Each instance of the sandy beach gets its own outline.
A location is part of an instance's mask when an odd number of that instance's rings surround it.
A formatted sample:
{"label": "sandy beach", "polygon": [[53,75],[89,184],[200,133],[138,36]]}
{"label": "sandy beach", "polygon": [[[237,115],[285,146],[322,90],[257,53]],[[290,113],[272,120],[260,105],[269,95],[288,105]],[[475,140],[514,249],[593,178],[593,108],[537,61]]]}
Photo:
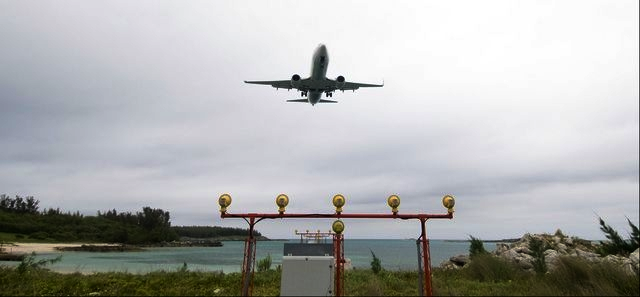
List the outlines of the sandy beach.
{"label": "sandy beach", "polygon": [[84,244],[99,245],[109,245],[107,244],[83,243],[14,243],[12,244],[8,244],[3,246],[5,254],[6,253],[29,254],[33,252],[40,253],[53,253],[60,252],[55,249],[55,247],[78,247]]}

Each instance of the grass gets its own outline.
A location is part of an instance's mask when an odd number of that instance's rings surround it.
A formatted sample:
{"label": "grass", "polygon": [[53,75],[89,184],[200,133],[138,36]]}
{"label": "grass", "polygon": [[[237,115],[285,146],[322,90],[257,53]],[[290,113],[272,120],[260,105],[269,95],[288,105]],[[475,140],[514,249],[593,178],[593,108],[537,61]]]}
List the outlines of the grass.
{"label": "grass", "polygon": [[[567,296],[609,296],[616,295],[639,296],[639,277],[626,275],[619,268],[606,264],[593,264],[574,258],[561,258],[557,270],[543,275],[530,274],[515,270],[511,264],[496,258],[478,258],[468,266],[460,270],[442,270],[438,268],[433,269],[432,283],[434,296],[474,295],[493,296],[519,296],[542,295]],[[240,273],[191,272],[186,269],[137,274],[114,272],[83,275],[79,273],[67,274],[56,273],[35,266],[20,273],[17,269],[0,266],[0,296],[28,295],[113,296],[117,295],[138,296],[161,295],[217,296],[240,295],[242,278]],[[418,275],[416,271],[394,271],[382,270],[376,275],[369,269],[346,270],[345,277],[345,296],[395,296],[418,295]],[[280,273],[274,269],[255,273],[253,296],[278,296],[280,292]]]}

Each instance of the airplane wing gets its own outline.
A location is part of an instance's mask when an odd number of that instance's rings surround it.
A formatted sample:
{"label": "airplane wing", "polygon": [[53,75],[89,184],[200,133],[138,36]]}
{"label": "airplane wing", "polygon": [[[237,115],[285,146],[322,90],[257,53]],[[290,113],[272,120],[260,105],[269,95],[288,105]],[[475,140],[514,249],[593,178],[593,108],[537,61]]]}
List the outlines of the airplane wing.
{"label": "airplane wing", "polygon": [[384,85],[384,83],[380,85],[376,84],[354,83],[356,82],[345,82],[343,86],[338,86],[338,88],[336,89],[343,90],[355,90],[361,87],[383,87]]}
{"label": "airplane wing", "polygon": [[275,88],[290,89],[292,89],[291,80],[277,80],[275,81],[244,81],[245,83],[254,84],[270,85]]}

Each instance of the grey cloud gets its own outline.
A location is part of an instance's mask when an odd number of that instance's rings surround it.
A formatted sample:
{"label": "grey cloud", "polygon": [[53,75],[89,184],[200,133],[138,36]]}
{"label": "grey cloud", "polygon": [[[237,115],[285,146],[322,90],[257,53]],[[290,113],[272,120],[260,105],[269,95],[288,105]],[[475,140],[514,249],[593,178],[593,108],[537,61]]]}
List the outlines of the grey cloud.
{"label": "grey cloud", "polygon": [[[46,206],[90,212],[113,208],[134,211],[145,205],[169,209],[176,224],[219,224],[238,227],[243,224],[218,218],[215,200],[224,191],[234,195],[233,211],[273,211],[275,195],[284,191],[292,197],[291,211],[331,211],[330,196],[339,192],[347,195],[350,212],[386,212],[385,198],[394,192],[402,196],[402,211],[443,212],[439,199],[447,192],[459,197],[459,212],[452,222],[433,222],[432,236],[464,239],[468,233],[491,237],[519,236],[525,230],[552,232],[563,224],[579,235],[596,238],[600,234],[591,217],[596,210],[624,229],[626,221],[612,218],[623,210],[638,210],[638,2],[603,3],[595,2],[468,4],[476,9],[462,10],[445,3],[409,3],[409,8],[370,4],[365,14],[359,4],[334,2],[343,8],[316,20],[314,15],[301,21],[298,15],[309,10],[311,4],[260,3],[244,6],[228,0],[214,3],[126,2],[97,3],[69,0],[68,5],[46,4],[35,10],[30,3],[12,2],[0,3],[0,66],[11,71],[0,71],[0,135],[3,151],[0,155],[0,192],[36,196]],[[339,104],[311,106],[283,102],[300,96],[293,92],[243,84],[243,80],[286,79],[295,73],[307,76],[312,49],[319,43],[328,44],[331,60],[328,76],[345,75],[350,81],[385,82],[385,88],[336,93]],[[382,236],[414,237],[411,223],[351,222],[353,233],[364,234],[369,227],[386,231]],[[324,226],[325,221],[297,222],[284,226],[274,220],[258,228],[269,237],[289,237],[295,224]],[[617,197],[618,208],[609,207],[607,192]],[[488,214],[498,210],[502,217]]]}

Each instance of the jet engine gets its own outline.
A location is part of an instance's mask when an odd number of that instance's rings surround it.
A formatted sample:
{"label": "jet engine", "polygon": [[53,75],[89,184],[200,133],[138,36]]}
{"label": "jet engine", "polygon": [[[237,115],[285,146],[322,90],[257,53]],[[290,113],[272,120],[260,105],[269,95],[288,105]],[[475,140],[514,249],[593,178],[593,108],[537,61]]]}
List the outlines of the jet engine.
{"label": "jet engine", "polygon": [[341,75],[336,78],[336,88],[338,89],[342,89],[343,86],[344,88],[345,83],[345,79],[343,75],[342,77]]}
{"label": "jet engine", "polygon": [[294,74],[291,79],[291,85],[292,87],[297,88],[299,86],[301,78],[298,74]]}

